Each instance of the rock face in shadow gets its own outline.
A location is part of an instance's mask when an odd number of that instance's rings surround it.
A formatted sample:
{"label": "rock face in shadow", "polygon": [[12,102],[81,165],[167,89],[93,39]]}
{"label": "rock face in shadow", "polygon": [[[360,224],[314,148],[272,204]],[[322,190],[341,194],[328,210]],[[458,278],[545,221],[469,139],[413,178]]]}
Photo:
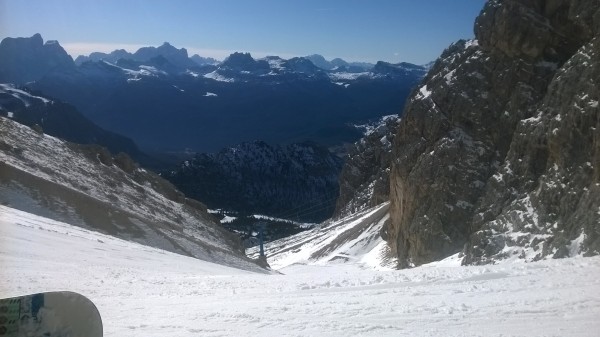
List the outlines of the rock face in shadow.
{"label": "rock face in shadow", "polygon": [[491,263],[497,259],[516,258],[535,260],[543,258],[598,254],[600,250],[599,230],[600,226],[600,113],[598,108],[600,72],[600,4],[596,1],[506,1],[488,1],[476,21],[475,32],[477,40],[457,42],[444,51],[420,86],[411,95],[394,141],[394,157],[390,178],[391,219],[384,231],[392,250],[399,257],[399,267],[419,265],[463,251],[465,264]]}
{"label": "rock face in shadow", "polygon": [[68,72],[76,68],[73,60],[59,44],[57,41],[48,41],[44,42],[40,34],[36,34],[29,38],[4,38],[0,43],[0,82],[4,83],[13,82],[20,82],[24,83],[35,80],[47,74],[60,71],[64,72]]}
{"label": "rock face in shadow", "polygon": [[399,121],[399,117],[392,115],[385,117],[375,125],[368,126],[364,137],[350,147],[339,180],[339,196],[337,200],[334,217],[339,218],[373,207],[389,200],[389,175],[392,158],[392,144]]}

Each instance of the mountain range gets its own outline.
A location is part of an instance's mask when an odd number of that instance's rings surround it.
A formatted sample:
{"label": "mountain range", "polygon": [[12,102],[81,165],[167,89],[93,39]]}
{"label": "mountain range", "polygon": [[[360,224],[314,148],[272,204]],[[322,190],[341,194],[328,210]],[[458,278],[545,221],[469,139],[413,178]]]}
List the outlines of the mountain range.
{"label": "mountain range", "polygon": [[395,64],[384,63],[355,65],[336,60],[337,67],[329,69],[318,68],[309,58],[298,57],[287,60],[274,56],[256,60],[246,53],[234,53],[220,63],[195,57],[190,58],[184,48],[178,49],[166,43],[158,47],[144,47],[132,54],[120,49],[109,54],[93,53],[87,57],[79,57],[75,63],[55,40],[43,43],[40,34],[28,38],[5,38],[0,44],[0,81],[23,85],[73,105],[85,116],[104,129],[121,134],[132,139],[145,151],[156,152],[192,150],[198,152],[212,152],[247,141],[262,140],[272,144],[290,144],[308,140],[331,146],[355,141],[361,136],[350,124],[362,122],[398,112],[410,90],[425,74],[425,68],[405,63]]}
{"label": "mountain range", "polygon": [[[0,80],[18,83],[4,85],[4,114],[25,125],[38,126],[46,133],[76,143],[101,145],[114,155],[123,152],[144,166],[167,171],[164,175],[189,196],[207,203],[209,207],[250,214],[287,215],[301,221],[320,221],[332,215],[338,190],[337,181],[343,162],[325,147],[343,148],[343,144],[358,139],[361,133],[353,124],[397,111],[410,89],[424,74],[425,68],[405,63],[348,63],[340,59],[329,62],[318,55],[285,59],[274,56],[256,60],[249,53],[233,53],[221,63],[195,55],[190,58],[185,48],[178,49],[167,43],[157,47],[143,47],[134,53],[118,50],[108,53],[95,53],[72,60],[56,41],[43,42],[40,34],[28,38],[6,38],[0,44],[0,55],[12,55],[0,60]],[[195,153],[195,157],[180,164],[176,163]],[[284,214],[299,205],[303,205],[293,214]],[[143,152],[150,152],[161,160],[155,159]],[[260,163],[250,168],[247,163]],[[236,169],[243,170],[242,179]]]}
{"label": "mountain range", "polygon": [[216,64],[220,63],[216,59],[202,57],[196,54],[188,58],[188,51],[184,48],[177,49],[167,42],[158,47],[143,47],[139,49],[133,54],[121,49],[116,50],[110,53],[94,52],[87,56],[79,55],[74,61],[76,65],[80,65],[85,62],[102,61],[111,63],[115,63],[121,60],[131,60],[140,62],[144,62],[156,58],[162,57],[172,64],[176,66],[184,69],[189,67],[200,66],[207,64]]}

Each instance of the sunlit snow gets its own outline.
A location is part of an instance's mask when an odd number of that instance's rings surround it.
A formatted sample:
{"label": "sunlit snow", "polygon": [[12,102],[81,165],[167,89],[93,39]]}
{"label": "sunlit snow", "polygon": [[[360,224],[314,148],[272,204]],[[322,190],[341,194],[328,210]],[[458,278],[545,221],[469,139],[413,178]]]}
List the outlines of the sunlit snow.
{"label": "sunlit snow", "polygon": [[280,270],[281,274],[267,275],[255,274],[197,260],[129,242],[0,206],[0,269],[2,273],[0,296],[5,297],[42,291],[71,290],[87,296],[97,305],[102,316],[105,336],[406,336],[596,336],[600,328],[600,257],[553,260],[540,262],[469,267],[458,267],[460,257],[454,256],[436,263],[408,270],[377,271],[352,264],[292,265]]}
{"label": "sunlit snow", "polygon": [[356,80],[359,78],[374,78],[376,75],[370,72],[348,73],[350,72],[337,72],[333,73],[329,73],[328,75],[331,80],[340,82],[341,81],[351,81]]}
{"label": "sunlit snow", "polygon": [[220,74],[215,70],[215,71],[203,75],[204,78],[207,78],[215,80],[221,82],[232,82],[236,81],[232,78],[228,78]]}
{"label": "sunlit snow", "polygon": [[50,103],[50,100],[40,96],[36,96],[29,93],[23,90],[16,88],[14,84],[0,84],[0,92],[4,92],[22,101],[25,106],[28,107],[32,104],[32,100],[39,100],[46,104]]}

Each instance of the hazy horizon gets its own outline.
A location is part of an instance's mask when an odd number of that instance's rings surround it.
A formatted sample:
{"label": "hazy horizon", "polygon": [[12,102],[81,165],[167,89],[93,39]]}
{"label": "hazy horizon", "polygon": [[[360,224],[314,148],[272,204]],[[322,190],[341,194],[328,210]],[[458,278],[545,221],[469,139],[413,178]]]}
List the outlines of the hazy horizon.
{"label": "hazy horizon", "polygon": [[58,2],[38,0],[0,0],[0,37],[29,37],[39,32],[45,40],[57,40],[73,58],[96,51],[109,53],[117,48],[133,52],[143,46],[160,46],[165,41],[178,48],[186,48],[190,56],[196,54],[221,60],[233,52],[248,52],[257,58],[273,54],[284,58],[321,54],[327,59],[340,58],[350,62],[406,62],[422,64],[435,60],[446,47],[460,38],[473,38],[473,21],[483,6],[484,0],[433,0],[414,2],[384,0],[376,2],[366,2],[357,0],[305,1],[280,1],[274,0],[252,1],[223,0],[218,2],[181,0],[168,2],[153,0],[114,1],[66,0]]}

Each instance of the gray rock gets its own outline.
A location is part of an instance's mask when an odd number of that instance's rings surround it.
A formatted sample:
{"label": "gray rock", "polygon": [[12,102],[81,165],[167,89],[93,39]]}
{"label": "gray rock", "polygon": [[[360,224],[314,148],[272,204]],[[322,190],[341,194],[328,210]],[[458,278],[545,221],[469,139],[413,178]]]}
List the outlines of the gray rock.
{"label": "gray rock", "polygon": [[36,34],[29,38],[4,38],[0,43],[0,82],[22,84],[40,79],[42,77],[52,72],[67,72],[72,71],[75,67],[73,60],[59,44],[58,42],[49,40],[44,43],[40,34]]}
{"label": "gray rock", "polygon": [[363,138],[351,146],[339,179],[340,189],[334,216],[340,218],[380,204],[389,200],[389,175],[392,158],[392,145],[399,120],[398,116],[387,116],[375,125],[369,126]]}
{"label": "gray rock", "polygon": [[475,24],[476,41],[460,41],[448,48],[434,65],[425,80],[413,93],[407,105],[394,142],[394,157],[390,178],[391,219],[385,233],[393,252],[398,255],[400,267],[419,265],[463,251],[465,264],[491,263],[498,259],[516,257],[532,260],[543,258],[598,253],[600,224],[599,145],[598,83],[600,67],[598,48],[600,5],[597,1],[508,1],[488,1]]}

